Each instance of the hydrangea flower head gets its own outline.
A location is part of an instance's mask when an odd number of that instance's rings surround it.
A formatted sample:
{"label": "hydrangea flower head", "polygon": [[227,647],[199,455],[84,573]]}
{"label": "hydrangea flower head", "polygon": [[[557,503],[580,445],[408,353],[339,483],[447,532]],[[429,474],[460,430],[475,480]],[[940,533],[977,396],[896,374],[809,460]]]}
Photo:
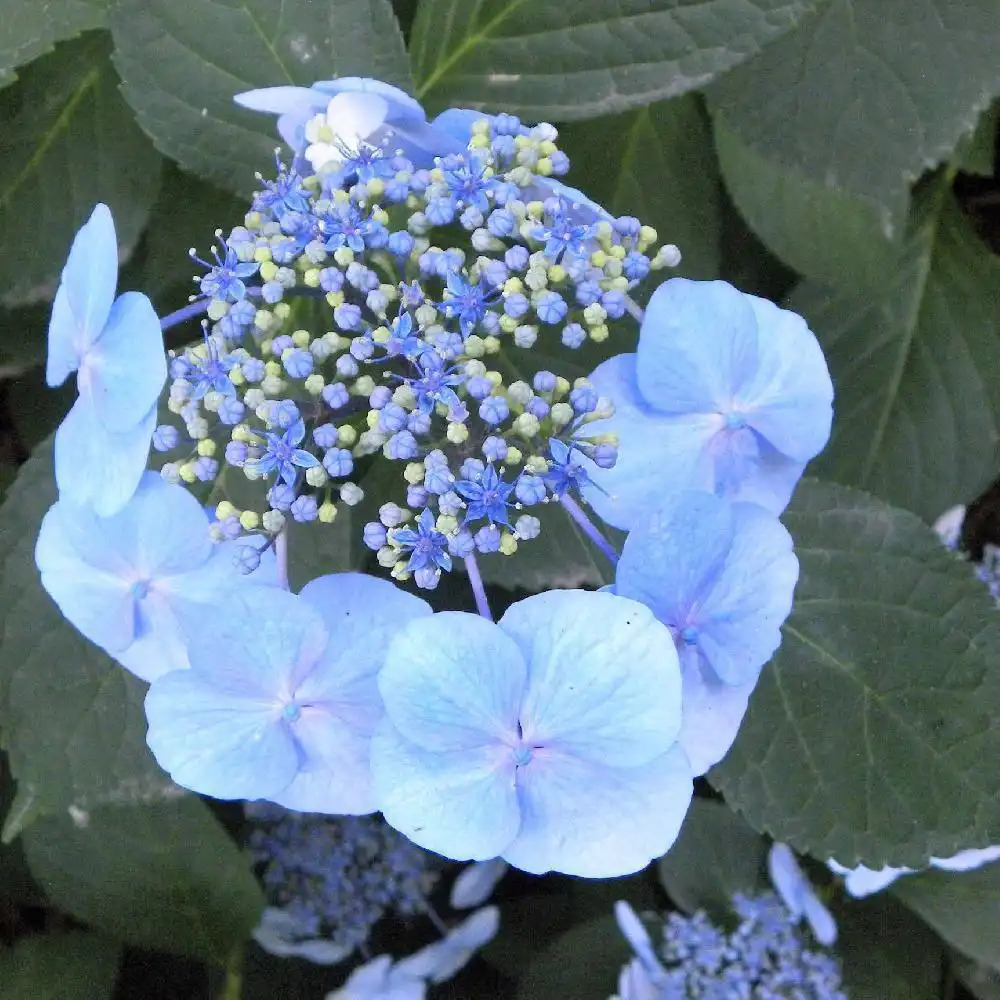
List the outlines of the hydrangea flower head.
{"label": "hydrangea flower head", "polygon": [[675,741],[680,727],[680,677],[669,633],[643,605],[608,594],[555,590],[514,603],[497,624],[473,615],[450,611],[408,623],[391,642],[378,682],[388,714],[373,740],[372,763],[378,803],[387,821],[420,845],[455,859],[487,860],[500,856],[518,868],[537,873],[553,870],[590,877],[605,877],[634,872],[670,848],[686,812],[692,790],[689,764]]}
{"label": "hydrangea flower head", "polygon": [[266,799],[300,811],[363,814],[376,810],[369,774],[369,742],[383,712],[375,677],[394,629],[413,618],[431,614],[428,604],[385,581],[356,573],[325,576],[308,583],[298,596],[282,591],[244,591],[210,619],[204,617],[191,629],[190,670],[171,673],[156,680],[147,695],[148,744],[161,765],[181,786],[222,799]]}
{"label": "hydrangea flower head", "polygon": [[129,502],[115,515],[100,518],[92,509],[61,498],[44,516],[34,554],[43,585],[75,628],[139,677],[150,682],[163,674],[187,667],[187,647],[184,632],[190,622],[205,617],[210,606],[231,591],[273,581],[273,573],[265,567],[249,578],[236,571],[232,543],[213,544],[209,535],[209,519],[197,500],[180,486],[169,484],[154,472],[146,472]]}
{"label": "hydrangea flower head", "polygon": [[799,569],[790,535],[776,517],[755,503],[731,502],[701,491],[683,491],[668,498],[628,534],[616,572],[615,593],[645,604],[670,631],[680,659],[683,682],[683,724],[680,740],[697,775],[724,757],[735,737],[762,668],[780,644],[780,627],[790,612]]}
{"label": "hydrangea flower head", "polygon": [[603,520],[625,530],[640,519],[649,504],[673,489],[703,489],[734,500],[750,500],[778,514],[784,509],[807,462],[823,448],[830,434],[833,387],[820,346],[801,317],[720,281],[698,282],[674,277],[655,290],[642,321],[638,349],[635,355],[618,355],[598,367],[590,379],[601,394],[615,401],[614,416],[594,426],[619,435],[620,459],[612,469],[593,471],[594,482],[604,490],[587,490],[587,497]]}
{"label": "hydrangea flower head", "polygon": [[107,205],[99,204],[74,239],[54,300],[48,332],[47,385],[55,387],[76,371],[79,396],[57,432],[55,442],[56,480],[62,495],[76,504],[91,503],[99,514],[110,515],[119,510],[131,496],[143,472],[156,422],[156,401],[167,374],[160,323],[148,297],[131,291],[115,298],[118,264],[117,241],[112,217]]}

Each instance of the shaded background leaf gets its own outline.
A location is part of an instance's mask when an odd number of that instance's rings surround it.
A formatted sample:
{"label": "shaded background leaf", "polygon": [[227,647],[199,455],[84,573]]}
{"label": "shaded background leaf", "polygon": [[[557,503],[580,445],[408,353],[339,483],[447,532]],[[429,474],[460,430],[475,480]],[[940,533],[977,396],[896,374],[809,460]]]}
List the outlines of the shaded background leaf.
{"label": "shaded background leaf", "polygon": [[555,0],[421,0],[414,23],[410,47],[419,98],[435,111],[451,105],[514,113],[531,120],[567,120],[608,115],[694,90],[753,54],[791,28],[821,0],[576,0],[572,3]]}
{"label": "shaded background leaf", "polygon": [[0,994],[7,1000],[103,1000],[110,997],[117,977],[121,948],[118,942],[96,934],[75,931],[63,934],[36,935],[22,938],[9,947],[0,949]]}
{"label": "shaded background leaf", "polygon": [[970,566],[943,548],[936,535],[912,514],[845,487],[805,479],[783,518],[794,540],[801,570],[793,609],[774,660],[765,667],[732,751],[707,777],[754,826],[820,859],[835,858],[843,864],[925,866],[930,855],[944,857],[981,844],[1000,821],[1000,734],[993,721],[1000,713],[1000,615]]}
{"label": "shaded background leaf", "polygon": [[110,40],[105,32],[89,32],[77,40],[65,42],[26,68],[17,84],[0,92],[0,119],[5,123],[0,135],[0,230],[8,234],[24,233],[26,213],[30,211],[30,236],[18,240],[17,252],[0,256],[0,300],[8,306],[51,297],[76,230],[89,216],[96,202],[105,201],[113,211],[121,256],[128,256],[147,220],[160,183],[160,157],[133,120],[133,116],[118,91],[118,78],[109,60]]}

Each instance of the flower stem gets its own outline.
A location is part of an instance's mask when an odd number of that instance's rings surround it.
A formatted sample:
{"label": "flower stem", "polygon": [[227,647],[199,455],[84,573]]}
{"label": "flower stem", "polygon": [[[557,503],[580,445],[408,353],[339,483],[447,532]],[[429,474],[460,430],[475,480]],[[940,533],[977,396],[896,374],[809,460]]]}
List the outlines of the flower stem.
{"label": "flower stem", "polygon": [[198,316],[207,311],[209,304],[209,300],[205,299],[201,299],[164,316],[160,321],[161,330],[165,331],[170,328],[191,318]]}
{"label": "flower stem", "polygon": [[630,296],[625,295],[625,306],[626,310],[638,323],[642,323],[645,315],[644,311]]}
{"label": "flower stem", "polygon": [[288,569],[288,539],[286,530],[282,529],[275,537],[274,543],[277,571],[278,584],[285,590],[289,590]]}
{"label": "flower stem", "polygon": [[464,558],[465,566],[474,595],[478,613],[489,621],[494,621],[489,605],[487,597],[476,559],[473,553]]}
{"label": "flower stem", "polygon": [[564,494],[559,500],[567,512],[584,533],[607,558],[613,565],[617,565],[619,558],[618,553],[580,506],[568,494]]}

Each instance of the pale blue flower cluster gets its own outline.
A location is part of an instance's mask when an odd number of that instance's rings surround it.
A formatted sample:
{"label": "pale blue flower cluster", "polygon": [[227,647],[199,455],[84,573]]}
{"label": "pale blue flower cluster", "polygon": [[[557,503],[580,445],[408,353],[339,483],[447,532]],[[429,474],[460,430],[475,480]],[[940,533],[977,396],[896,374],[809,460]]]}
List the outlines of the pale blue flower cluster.
{"label": "pale blue flower cluster", "polygon": [[810,948],[797,925],[797,919],[776,896],[766,893],[752,898],[737,893],[731,902],[740,924],[730,934],[713,924],[703,911],[687,916],[674,912],[656,920],[663,927],[659,939],[655,942],[627,903],[618,902],[615,912],[620,928],[637,955],[621,972],[615,1000],[734,1000],[848,1000],[842,986],[839,962],[830,953]]}
{"label": "pale blue flower cluster", "polygon": [[[801,318],[719,282],[667,281],[654,292],[645,315],[629,295],[637,284],[679,257],[635,218],[615,218],[557,179],[570,167],[552,127],[454,109],[429,123],[417,102],[383,83],[351,79],[240,95],[246,105],[275,113],[296,158],[257,194],[243,224],[224,236],[193,301],[176,319],[207,313],[202,340],[169,359],[168,418],[143,440],[166,458],[159,475],[106,474],[124,506],[96,511],[66,491],[43,525],[37,553],[44,584],[77,628],[152,683],[146,698],[149,747],[177,784],[222,799],[264,800],[302,812],[360,816],[377,811],[416,844],[447,857],[595,877],[629,874],[670,849],[688,809],[694,779],[726,754],[791,607],[798,569],[790,537],[777,519],[804,467],[830,433],[832,389],[820,349]],[[615,567],[613,585],[599,593],[557,589],[516,602],[494,622],[476,558],[498,553],[511,558],[542,529],[532,508],[568,515]],[[361,532],[378,565],[397,582],[352,572],[321,576],[294,594],[287,591],[288,522],[329,522],[366,495],[374,508]],[[148,365],[142,348],[134,361],[116,348],[97,411],[112,419],[137,412]],[[638,347],[572,382],[553,369],[585,343],[625,337],[639,323]],[[465,568],[478,614],[441,611],[398,585],[411,581],[429,596],[444,572]],[[75,244],[63,283],[86,301],[87,277],[74,263]],[[53,357],[64,357],[72,330],[55,310]],[[619,554],[598,521],[629,532]],[[383,963],[369,973],[382,981],[399,971]]]}

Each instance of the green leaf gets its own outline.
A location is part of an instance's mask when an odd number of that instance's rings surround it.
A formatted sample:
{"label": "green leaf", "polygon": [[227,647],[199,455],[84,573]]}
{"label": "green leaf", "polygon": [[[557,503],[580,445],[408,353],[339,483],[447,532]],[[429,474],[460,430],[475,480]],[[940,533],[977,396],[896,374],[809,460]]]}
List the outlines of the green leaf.
{"label": "green leaf", "polygon": [[674,903],[688,914],[704,909],[717,923],[732,917],[732,896],[736,893],[754,895],[768,889],[770,884],[765,874],[767,842],[740,817],[722,803],[702,798],[694,798],[677,841],[657,865],[660,880]]}
{"label": "green leaf", "polygon": [[709,95],[745,144],[820,183],[869,200],[878,212],[883,231],[891,238],[905,220],[909,184],[927,168],[946,160],[961,136],[973,127],[979,113],[1000,89],[1000,20],[994,0],[832,0],[801,20],[799,27],[718,82]]}
{"label": "green leaf", "polygon": [[723,113],[715,115],[714,132],[722,176],[735,205],[752,229],[780,259],[804,276],[831,287],[845,287],[867,292],[879,290],[899,251],[884,237],[873,205],[820,182],[759,153],[727,126]]}
{"label": "green leaf", "polygon": [[119,943],[93,933],[74,931],[64,934],[38,935],[20,938],[12,947],[0,949],[0,994],[7,1000],[100,1000],[111,997],[117,976],[121,947]]}
{"label": "green leaf", "polygon": [[955,975],[978,1000],[1000,1000],[1000,973],[972,960],[958,952],[953,952],[952,957],[952,965]]}
{"label": "green leaf", "polygon": [[359,568],[366,554],[361,539],[361,527],[354,516],[352,507],[340,504],[335,522],[331,524],[318,522],[298,523],[289,518],[287,522],[289,580],[292,591],[298,592],[308,582],[320,576],[335,573],[348,572]]}
{"label": "green leaf", "polygon": [[108,806],[49,817],[36,822],[24,835],[25,850],[31,870],[55,906],[96,928],[136,945],[197,956],[225,965],[234,947],[246,940],[259,918],[263,905],[262,893],[249,867],[249,863],[199,798],[177,790],[174,799],[147,804]]}
{"label": "green leaf", "polygon": [[[118,79],[109,60],[110,42],[105,32],[91,32],[74,41],[63,43],[25,69],[17,85],[0,92],[0,119],[5,123],[0,138],[0,229],[17,241],[17,252],[4,254],[0,268],[0,298],[8,306],[51,297],[76,230],[89,216],[96,201],[108,203],[114,215],[120,250],[127,257],[144,227],[160,183],[160,158],[133,120],[133,116],[118,92]],[[26,224],[25,211],[31,206],[31,224]]]}
{"label": "green leaf", "polygon": [[995,971],[1000,971],[1000,941],[996,932],[1000,924],[1000,863],[993,863],[969,872],[952,872],[934,869],[900,879],[892,887],[892,893],[918,914],[947,941],[961,952]]}
{"label": "green leaf", "polygon": [[995,473],[1000,453],[1000,381],[994,375],[1000,368],[1000,300],[994,292],[1000,285],[1000,261],[983,246],[940,179],[917,192],[910,230],[895,266],[883,272],[884,288],[877,297],[852,290],[833,292],[807,281],[792,294],[788,305],[806,316],[825,350],[835,386],[835,420],[831,442],[812,467],[815,474],[869,490],[932,521],[948,507],[978,494]]}
{"label": "green leaf", "polygon": [[4,5],[4,18],[0,22],[0,88],[10,84],[17,78],[16,69],[29,63],[37,57],[51,50],[55,43],[73,37],[86,30],[103,26],[105,21],[105,5],[103,0],[14,0]]}
{"label": "green leaf", "polygon": [[581,925],[563,935],[542,953],[527,970],[518,985],[517,1000],[552,1000],[556,997],[571,997],[575,1000],[606,1000],[614,990],[620,970],[630,959],[631,951],[619,929],[613,916],[607,915]]}
{"label": "green leaf", "polygon": [[820,859],[835,858],[843,864],[924,866],[930,856],[949,856],[964,848],[981,845],[1000,824],[1000,729],[993,723],[1000,711],[1000,615],[970,565],[944,549],[933,532],[911,514],[847,487],[805,480],[783,518],[794,539],[801,570],[795,601],[778,653],[763,672],[738,737],[728,757],[708,774],[711,781],[753,826]]}
{"label": "green leaf", "polygon": [[831,904],[838,926],[837,955],[841,959],[845,992],[853,1000],[938,1000],[945,958],[940,940],[918,919],[889,894],[880,893],[863,900],[837,897]]}
{"label": "green leaf", "polygon": [[33,555],[39,524],[48,506],[55,500],[51,442],[47,442],[25,463],[0,512],[0,734],[17,784],[17,797],[3,829],[6,841],[38,814],[90,808],[98,803],[151,801],[177,791],[155,762],[145,744],[146,723],[142,705],[146,687],[75,631],[65,620],[41,586]]}
{"label": "green leaf", "polygon": [[1000,128],[1000,100],[995,100],[980,116],[974,129],[962,138],[956,150],[955,161],[962,171],[985,177],[992,177],[995,167],[997,139]]}
{"label": "green leaf", "polygon": [[160,150],[184,167],[230,190],[246,193],[255,189],[254,171],[269,172],[278,138],[274,116],[247,111],[233,103],[234,93],[276,85],[308,86],[319,79],[353,75],[374,77],[407,89],[410,75],[402,37],[389,0],[344,0],[319,6],[312,0],[184,0],[117,0],[109,18],[115,42],[115,63],[122,78],[125,97],[135,110],[139,123]]}
{"label": "green leaf", "polygon": [[417,96],[435,111],[449,105],[507,111],[531,119],[569,120],[613,114],[697,89],[794,27],[803,15],[818,5],[814,0],[573,0],[421,0],[413,29],[410,51],[418,86]]}
{"label": "green leaf", "polygon": [[573,161],[570,181],[615,215],[631,215],[657,229],[661,242],[675,244],[682,250],[682,263],[670,272],[697,279],[717,278],[720,264],[720,188],[710,130],[699,98],[689,95],[654,104],[633,112],[568,126],[560,130],[560,144]]}

